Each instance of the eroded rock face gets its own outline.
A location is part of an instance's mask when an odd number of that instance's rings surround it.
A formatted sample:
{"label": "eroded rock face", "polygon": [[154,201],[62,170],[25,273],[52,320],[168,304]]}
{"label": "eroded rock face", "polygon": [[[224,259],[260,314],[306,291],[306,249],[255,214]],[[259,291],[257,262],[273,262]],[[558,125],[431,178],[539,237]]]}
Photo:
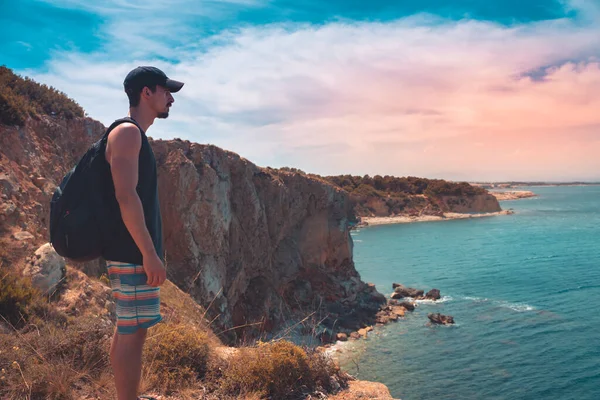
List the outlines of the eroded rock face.
{"label": "eroded rock face", "polygon": [[352,241],[350,237],[348,219],[352,212],[352,205],[346,193],[322,180],[300,174],[261,168],[235,154],[215,147],[176,140],[152,142],[159,167],[159,189],[169,278],[205,306],[212,304],[208,314],[221,315],[215,322],[224,330],[255,323],[260,324],[229,331],[231,339],[239,339],[275,329],[282,321],[295,313],[303,314],[319,309],[335,317],[354,313],[356,319],[360,319],[362,310],[368,309],[369,304],[378,304],[365,313],[374,315],[385,298],[361,281],[352,261]]}
{"label": "eroded rock face", "polygon": [[37,248],[49,240],[48,228],[49,220],[50,200],[55,189],[65,175],[76,163],[90,145],[101,137],[105,129],[101,123],[90,118],[77,118],[69,120],[44,116],[37,119],[28,119],[24,127],[17,127],[0,125],[0,247],[6,251],[0,253],[0,261],[8,264],[17,262],[32,254]]}
{"label": "eroded rock face", "polygon": [[31,277],[32,283],[35,287],[39,288],[43,293],[51,293],[56,289],[58,284],[65,278],[66,270],[66,266],[64,258],[57,254],[50,244],[48,243],[40,247],[30,259],[29,263],[25,267],[23,271],[23,275]]}
{"label": "eroded rock face", "polygon": [[[354,218],[352,205],[346,193],[319,178],[297,173],[261,168],[231,152],[179,140],[151,141],[159,168],[159,181],[168,274],[168,278],[206,307],[210,318],[218,316],[212,325],[216,332],[225,331],[230,340],[249,338],[280,328],[284,321],[316,311],[315,317],[333,334],[341,327],[350,330],[373,322],[380,305],[385,303],[385,297],[361,281],[352,261],[352,241],[349,234],[349,219]],[[89,118],[65,120],[43,117],[38,120],[28,120],[23,128],[0,126],[0,246],[0,262],[20,263],[49,239],[48,228],[50,197],[64,175],[105,131],[105,126]],[[83,267],[87,273],[98,275],[104,271],[100,262]]]}

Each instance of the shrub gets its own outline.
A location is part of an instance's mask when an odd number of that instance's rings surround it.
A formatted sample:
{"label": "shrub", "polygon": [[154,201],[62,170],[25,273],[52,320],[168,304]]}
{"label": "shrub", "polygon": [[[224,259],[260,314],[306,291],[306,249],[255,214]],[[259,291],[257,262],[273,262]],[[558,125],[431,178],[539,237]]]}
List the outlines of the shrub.
{"label": "shrub", "polygon": [[222,388],[229,395],[243,395],[249,393],[253,393],[274,399],[294,399],[313,392],[317,387],[328,391],[332,390],[330,378],[340,372],[330,359],[321,353],[313,352],[309,354],[300,347],[286,341],[261,343],[257,347],[242,348],[229,361],[229,366],[224,372]]}
{"label": "shrub", "polygon": [[144,383],[148,386],[168,393],[191,386],[206,373],[210,352],[209,339],[207,334],[184,324],[173,324],[161,323],[151,330],[145,347],[144,362]]}
{"label": "shrub", "polygon": [[29,307],[31,303],[38,302],[42,299],[41,293],[33,287],[27,279],[19,277],[15,274],[4,268],[0,273],[0,315],[4,317],[12,326],[20,327],[28,320],[29,314]]}
{"label": "shrub", "polygon": [[47,115],[51,115],[69,119],[76,117],[84,117],[84,110],[73,100],[69,98],[63,93],[53,88],[43,84],[40,84],[28,78],[23,78],[15,74],[8,68],[0,65],[0,123],[11,125],[23,125],[28,116]]}
{"label": "shrub", "polygon": [[79,399],[76,389],[90,384],[104,374],[109,367],[108,352],[108,343],[112,327],[97,318],[81,318],[67,328],[57,327],[51,324],[42,325],[28,333],[13,335],[0,335],[0,368],[2,368],[3,383],[0,387],[0,398],[63,399]]}

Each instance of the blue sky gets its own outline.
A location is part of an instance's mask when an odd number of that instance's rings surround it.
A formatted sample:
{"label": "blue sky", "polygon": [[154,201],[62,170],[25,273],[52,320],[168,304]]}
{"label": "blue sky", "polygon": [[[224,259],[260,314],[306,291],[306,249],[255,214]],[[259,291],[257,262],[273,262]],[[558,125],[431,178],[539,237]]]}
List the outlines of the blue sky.
{"label": "blue sky", "polygon": [[0,3],[0,63],[61,90],[79,102],[90,116],[108,124],[128,111],[121,84],[126,72],[138,65],[151,64],[161,67],[169,76],[186,81],[168,120],[155,123],[148,135],[157,138],[182,138],[201,143],[211,143],[232,150],[260,165],[277,167],[287,165],[322,174],[356,173],[414,175],[452,179],[542,179],[546,180],[599,179],[600,123],[598,93],[600,86],[600,0],[408,1],[277,1],[255,0],[206,1],[173,0],[169,2],[128,0],[95,1],[73,0],[26,0]]}

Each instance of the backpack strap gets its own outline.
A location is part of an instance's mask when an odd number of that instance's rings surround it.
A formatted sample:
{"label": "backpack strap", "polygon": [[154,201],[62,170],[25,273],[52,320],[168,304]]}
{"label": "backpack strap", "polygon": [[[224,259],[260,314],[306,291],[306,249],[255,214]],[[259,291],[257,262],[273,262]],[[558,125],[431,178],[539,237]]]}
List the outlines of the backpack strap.
{"label": "backpack strap", "polygon": [[104,135],[100,140],[100,146],[103,152],[104,150],[105,152],[108,137],[111,131],[115,129],[119,125],[123,123],[131,123],[135,125],[139,130],[143,139],[145,135],[144,131],[139,124],[139,123],[130,117],[124,117],[114,121],[107,129]]}

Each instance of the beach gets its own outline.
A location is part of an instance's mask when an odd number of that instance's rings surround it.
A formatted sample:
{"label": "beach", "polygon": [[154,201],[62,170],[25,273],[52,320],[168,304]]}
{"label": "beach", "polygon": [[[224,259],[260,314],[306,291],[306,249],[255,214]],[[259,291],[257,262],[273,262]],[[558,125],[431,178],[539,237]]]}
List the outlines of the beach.
{"label": "beach", "polygon": [[361,221],[358,226],[369,226],[393,224],[423,222],[443,221],[450,220],[475,218],[488,217],[513,214],[514,212],[510,210],[504,210],[499,212],[474,214],[462,213],[444,213],[443,216],[427,215],[415,216],[401,215],[382,217],[361,217]]}
{"label": "beach", "polygon": [[492,195],[496,197],[498,201],[516,200],[521,199],[534,197],[538,196],[534,192],[528,191],[489,191]]}

